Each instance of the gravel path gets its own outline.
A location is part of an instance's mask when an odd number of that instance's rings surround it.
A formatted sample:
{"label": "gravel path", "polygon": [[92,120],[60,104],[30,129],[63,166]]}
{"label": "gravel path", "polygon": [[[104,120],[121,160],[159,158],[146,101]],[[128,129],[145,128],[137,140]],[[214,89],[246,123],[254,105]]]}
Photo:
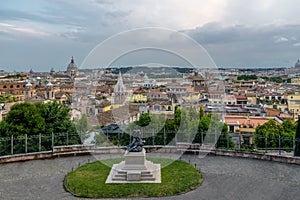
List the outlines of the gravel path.
{"label": "gravel path", "polygon": [[[177,196],[165,197],[159,199],[223,199],[298,199],[300,196],[300,166],[273,162],[238,158],[220,157],[209,157],[201,158],[191,155],[184,155],[181,159],[196,165],[202,171],[204,178],[203,185],[191,192]],[[61,158],[50,160],[38,160],[6,164],[0,165],[0,199],[79,199],[64,191],[62,184],[65,174],[82,164],[99,159],[111,158],[111,155],[102,155],[98,157],[88,156]],[[148,200],[158,198],[145,198]]]}

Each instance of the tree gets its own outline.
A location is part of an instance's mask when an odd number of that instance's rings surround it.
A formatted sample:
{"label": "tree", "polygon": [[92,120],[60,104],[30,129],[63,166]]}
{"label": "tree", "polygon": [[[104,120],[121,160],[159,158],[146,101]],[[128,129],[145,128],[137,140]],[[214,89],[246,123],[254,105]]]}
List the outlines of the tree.
{"label": "tree", "polygon": [[199,118],[199,116],[195,108],[196,107],[193,107],[191,106],[188,111],[188,112],[190,119],[195,120],[195,119],[198,120]]}
{"label": "tree", "polygon": [[210,118],[205,116],[203,118],[202,116],[199,122],[198,129],[199,132],[206,132],[209,128],[210,122]]}
{"label": "tree", "polygon": [[300,156],[300,127],[299,118],[298,120],[297,128],[296,130],[295,143],[294,156]]}
{"label": "tree", "polygon": [[169,144],[174,138],[176,134],[175,130],[174,121],[173,119],[166,119],[164,126],[165,135],[166,139],[166,144]]}
{"label": "tree", "polygon": [[259,125],[256,129],[254,135],[254,142],[256,147],[261,148],[272,147],[274,148],[279,146],[278,138],[280,137],[283,132],[284,129],[283,128],[281,125],[277,124],[275,120],[272,119],[262,125]]}
{"label": "tree", "polygon": [[231,148],[235,147],[235,143],[233,142],[232,138],[228,133],[228,126],[225,122],[223,125],[222,132],[219,137],[216,145],[217,148]]}
{"label": "tree", "polygon": [[84,114],[77,120],[76,121],[76,128],[77,130],[80,135],[82,141],[84,141],[88,136],[87,132],[90,130],[90,127],[88,123],[88,119],[86,114]]}
{"label": "tree", "polygon": [[174,120],[174,126],[177,133],[177,140],[180,142],[186,142],[191,143],[194,139],[197,133],[198,124],[199,122],[199,115],[194,107],[190,107],[188,110],[184,109],[179,109],[179,107],[175,107]]}
{"label": "tree", "polygon": [[141,115],[138,121],[135,122],[135,124],[140,126],[143,127],[148,126],[151,121],[150,115],[149,113],[145,113]]}
{"label": "tree", "polygon": [[202,106],[201,105],[199,112],[199,117],[200,119],[205,116],[205,114]]}
{"label": "tree", "polygon": [[295,135],[296,131],[296,123],[293,123],[291,119],[285,119],[281,125],[283,127],[283,131],[281,135],[280,134],[281,140],[281,147],[285,148],[283,149],[288,149],[288,150],[292,148],[293,146],[293,139]]}
{"label": "tree", "polygon": [[257,78],[257,76],[255,75],[241,75],[237,77],[237,80],[246,80],[244,81],[251,80],[256,80]]}
{"label": "tree", "polygon": [[24,102],[26,103],[15,104],[11,109],[5,118],[0,124],[0,136],[4,137],[12,135],[19,136],[24,136],[25,134],[29,136],[32,135],[46,134],[57,133],[76,132],[76,128],[70,119],[70,108],[56,102],[43,104],[39,103],[32,103]]}
{"label": "tree", "polygon": [[41,106],[40,110],[42,110],[41,116],[45,119],[46,124],[46,128],[45,132],[46,134],[57,133],[76,132],[76,129],[73,123],[70,119],[70,108],[63,105],[63,104],[56,102],[49,102],[51,103],[41,104],[36,104],[36,106]]}
{"label": "tree", "polygon": [[203,115],[200,120],[199,123],[198,128],[198,132],[193,142],[201,142],[201,138],[202,136],[206,143],[213,143],[217,140],[216,147],[218,148],[223,147],[227,147],[227,139],[229,143],[229,148],[234,147],[234,143],[231,138],[228,134],[228,126],[224,123],[221,122],[216,115],[212,115],[206,116]]}
{"label": "tree", "polygon": [[175,130],[178,130],[179,126],[180,128],[181,118],[181,111],[178,105],[175,106],[174,117],[174,124]]}
{"label": "tree", "polygon": [[283,133],[287,136],[293,136],[295,134],[296,128],[295,123],[293,123],[291,119],[285,119],[281,125],[282,125],[284,133],[283,131]]}
{"label": "tree", "polygon": [[40,133],[44,133],[46,128],[46,124],[45,120],[41,115],[40,109],[36,106],[33,104],[27,103],[16,104],[11,107],[11,109],[5,118],[0,124],[1,136],[4,137],[15,135],[19,136],[27,134],[28,135],[37,135]]}

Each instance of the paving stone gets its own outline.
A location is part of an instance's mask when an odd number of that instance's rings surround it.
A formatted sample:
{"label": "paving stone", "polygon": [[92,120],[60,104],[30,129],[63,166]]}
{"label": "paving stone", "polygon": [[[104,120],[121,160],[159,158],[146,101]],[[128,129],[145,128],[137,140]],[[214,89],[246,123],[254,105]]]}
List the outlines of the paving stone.
{"label": "paving stone", "polygon": [[[294,199],[298,199],[300,195],[300,166],[297,165],[249,159],[224,157],[217,157],[219,156],[199,158],[193,155],[184,155],[181,159],[196,165],[202,171],[204,178],[203,184],[195,190],[181,195],[157,198],[144,198],[145,200],[166,199],[215,199]],[[71,157],[67,158],[60,158],[49,160],[38,160],[14,163],[4,164],[0,165],[0,199],[79,199],[64,191],[62,182],[66,173],[89,161],[91,162],[95,160],[112,158],[115,156],[109,155],[101,155],[96,157],[92,156]]]}

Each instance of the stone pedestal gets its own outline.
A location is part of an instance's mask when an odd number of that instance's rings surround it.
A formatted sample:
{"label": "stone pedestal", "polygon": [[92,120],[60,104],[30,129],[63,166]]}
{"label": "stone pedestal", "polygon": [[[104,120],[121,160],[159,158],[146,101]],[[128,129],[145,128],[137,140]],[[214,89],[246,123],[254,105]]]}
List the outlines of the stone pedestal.
{"label": "stone pedestal", "polygon": [[118,164],[114,164],[106,181],[106,183],[161,183],[161,169],[160,164],[155,164],[147,160],[146,159],[146,153],[144,149],[140,152],[129,152],[125,153],[125,161],[123,161]]}
{"label": "stone pedestal", "polygon": [[146,153],[144,148],[141,152],[129,152],[125,154],[125,164],[123,168],[123,170],[146,170]]}
{"label": "stone pedestal", "polygon": [[141,180],[141,172],[139,171],[127,171],[127,179],[126,177],[127,181],[137,181]]}

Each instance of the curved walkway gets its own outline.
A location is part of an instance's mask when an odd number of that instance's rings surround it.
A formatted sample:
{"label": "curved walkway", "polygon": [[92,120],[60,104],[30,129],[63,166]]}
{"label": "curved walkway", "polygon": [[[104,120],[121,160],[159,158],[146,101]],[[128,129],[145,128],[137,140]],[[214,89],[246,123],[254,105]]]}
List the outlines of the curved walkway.
{"label": "curved walkway", "polygon": [[[193,164],[195,163],[202,172],[205,180],[201,186],[195,190],[188,193],[177,196],[166,197],[161,199],[223,199],[297,199],[300,195],[300,165],[287,164],[267,161],[254,160],[241,158],[219,157],[209,157],[201,158],[191,155],[184,155],[183,160],[189,161]],[[0,199],[78,199],[64,191],[62,184],[65,174],[84,163],[98,159],[110,158],[112,155],[102,155],[97,158],[93,156],[86,156],[62,158],[47,160],[38,160],[23,162],[4,164],[0,165]],[[147,200],[152,199],[158,198],[147,198]]]}

